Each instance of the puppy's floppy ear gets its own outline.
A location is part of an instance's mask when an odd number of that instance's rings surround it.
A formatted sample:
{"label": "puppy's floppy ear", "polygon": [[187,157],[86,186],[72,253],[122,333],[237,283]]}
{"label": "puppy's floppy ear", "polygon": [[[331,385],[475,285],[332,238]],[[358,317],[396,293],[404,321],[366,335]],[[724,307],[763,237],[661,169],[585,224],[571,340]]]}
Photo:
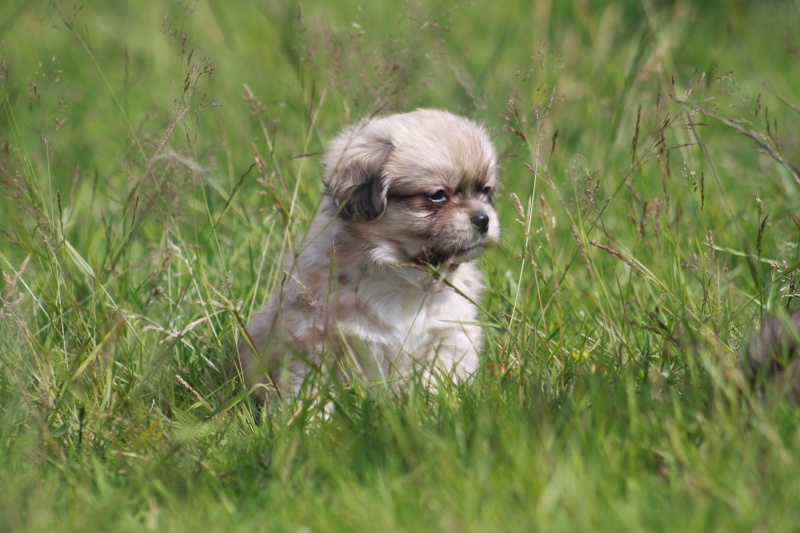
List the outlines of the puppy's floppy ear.
{"label": "puppy's floppy ear", "polygon": [[387,186],[383,178],[383,167],[390,155],[393,146],[387,131],[375,122],[366,122],[345,131],[330,143],[323,161],[323,182],[342,218],[357,221],[367,221],[379,218],[383,213],[386,207]]}

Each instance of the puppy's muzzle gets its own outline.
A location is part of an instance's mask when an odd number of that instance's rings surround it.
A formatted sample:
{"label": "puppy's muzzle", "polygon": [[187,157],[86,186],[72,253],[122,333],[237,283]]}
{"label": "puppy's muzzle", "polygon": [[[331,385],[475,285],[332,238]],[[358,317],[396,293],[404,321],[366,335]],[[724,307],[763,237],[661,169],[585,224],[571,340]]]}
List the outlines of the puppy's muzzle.
{"label": "puppy's muzzle", "polygon": [[483,210],[479,210],[472,213],[470,219],[472,224],[482,235],[487,233],[489,228],[489,217]]}

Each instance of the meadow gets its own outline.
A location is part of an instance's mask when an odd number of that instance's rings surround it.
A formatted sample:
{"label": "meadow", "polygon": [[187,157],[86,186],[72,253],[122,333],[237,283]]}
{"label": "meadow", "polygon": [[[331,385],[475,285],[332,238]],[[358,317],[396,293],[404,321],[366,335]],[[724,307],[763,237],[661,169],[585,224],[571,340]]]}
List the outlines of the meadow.
{"label": "meadow", "polygon": [[[764,315],[796,308],[800,248],[800,3],[786,1],[650,0],[556,2],[552,0],[336,2],[52,2],[10,0],[0,5],[0,452],[0,531],[795,531],[800,523],[800,412],[777,391],[761,395],[750,389],[741,369],[742,345]],[[485,123],[501,155],[502,181],[496,200],[504,230],[501,244],[479,260],[487,288],[482,305],[486,342],[476,380],[430,392],[414,380],[398,395],[364,382],[324,389],[312,400],[275,409],[258,409],[240,382],[234,350],[250,314],[268,298],[317,206],[321,151],[340,129],[368,115],[440,107]],[[318,414],[325,402],[336,405],[328,418]]]}

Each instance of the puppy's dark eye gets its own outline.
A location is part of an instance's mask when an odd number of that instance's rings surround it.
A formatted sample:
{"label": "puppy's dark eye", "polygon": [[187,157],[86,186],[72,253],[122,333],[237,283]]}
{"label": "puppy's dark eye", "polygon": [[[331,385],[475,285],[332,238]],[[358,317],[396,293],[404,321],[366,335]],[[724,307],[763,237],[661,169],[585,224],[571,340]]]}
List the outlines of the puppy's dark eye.
{"label": "puppy's dark eye", "polygon": [[443,203],[447,200],[447,192],[443,189],[438,189],[427,196],[429,200],[433,202],[438,204]]}
{"label": "puppy's dark eye", "polygon": [[493,196],[494,189],[490,186],[486,186],[482,188],[481,193],[489,198]]}

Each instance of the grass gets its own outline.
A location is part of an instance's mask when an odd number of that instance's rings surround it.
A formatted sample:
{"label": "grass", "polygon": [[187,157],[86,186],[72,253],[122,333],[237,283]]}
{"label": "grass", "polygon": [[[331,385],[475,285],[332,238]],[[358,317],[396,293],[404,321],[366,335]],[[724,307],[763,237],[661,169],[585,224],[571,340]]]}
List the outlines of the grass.
{"label": "grass", "polygon": [[[779,2],[608,2],[396,3],[371,6],[345,0],[335,3],[232,6],[208,2],[87,4],[8,2],[0,7],[0,214],[0,530],[54,530],[546,530],[794,530],[800,518],[800,415],[781,398],[758,399],[747,389],[739,368],[743,340],[764,314],[793,308],[797,290],[800,188],[798,6]],[[472,385],[443,387],[435,396],[416,384],[398,398],[372,394],[360,385],[331,394],[337,406],[327,421],[295,405],[276,412],[255,409],[240,385],[232,355],[241,326],[282,277],[282,265],[311,217],[319,194],[319,153],[341,127],[363,116],[423,106],[447,108],[485,122],[503,158],[503,184],[497,201],[504,227],[503,244],[480,261],[486,277],[484,365]]]}

